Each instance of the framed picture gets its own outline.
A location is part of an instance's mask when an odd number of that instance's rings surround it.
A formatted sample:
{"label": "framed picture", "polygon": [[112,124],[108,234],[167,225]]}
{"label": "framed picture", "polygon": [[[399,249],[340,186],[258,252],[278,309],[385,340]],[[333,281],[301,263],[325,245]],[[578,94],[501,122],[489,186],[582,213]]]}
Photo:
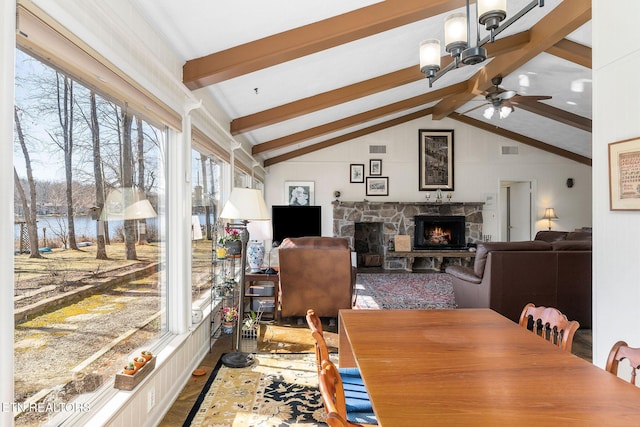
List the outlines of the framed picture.
{"label": "framed picture", "polygon": [[454,191],[454,163],[453,159],[454,147],[453,130],[429,130],[421,129],[419,132],[419,191],[430,191],[439,189],[447,191]]}
{"label": "framed picture", "polygon": [[366,177],[366,196],[388,196],[388,177]]}
{"label": "framed picture", "polygon": [[610,195],[610,210],[640,210],[640,138],[636,138],[612,143],[608,144],[609,152],[609,173]]}
{"label": "framed picture", "polygon": [[364,164],[351,164],[350,167],[350,183],[364,183]]}
{"label": "framed picture", "polygon": [[285,181],[285,198],[288,205],[293,206],[310,206],[314,204],[314,181]]}
{"label": "framed picture", "polygon": [[380,159],[370,159],[370,166],[369,175],[374,176],[378,176],[382,175],[382,160]]}

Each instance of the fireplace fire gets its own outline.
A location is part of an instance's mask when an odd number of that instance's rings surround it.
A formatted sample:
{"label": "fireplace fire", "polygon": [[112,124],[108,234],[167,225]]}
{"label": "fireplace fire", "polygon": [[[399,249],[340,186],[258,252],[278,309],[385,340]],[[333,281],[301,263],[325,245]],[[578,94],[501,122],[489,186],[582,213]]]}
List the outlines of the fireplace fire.
{"label": "fireplace fire", "polygon": [[416,216],[414,219],[415,226],[414,231],[414,249],[461,249],[466,247],[465,230],[465,216]]}

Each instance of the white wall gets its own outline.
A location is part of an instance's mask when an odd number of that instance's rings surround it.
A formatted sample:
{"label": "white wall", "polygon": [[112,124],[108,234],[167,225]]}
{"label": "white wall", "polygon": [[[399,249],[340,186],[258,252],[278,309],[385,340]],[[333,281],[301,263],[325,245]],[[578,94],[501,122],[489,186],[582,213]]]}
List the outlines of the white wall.
{"label": "white wall", "polygon": [[[572,230],[579,227],[592,225],[591,210],[591,167],[509,140],[450,119],[435,121],[425,117],[291,160],[267,167],[266,198],[267,204],[287,204],[284,195],[284,181],[315,181],[315,203],[323,207],[323,235],[332,236],[332,210],[333,190],[340,190],[342,201],[350,201],[367,199],[371,201],[426,201],[424,192],[418,191],[418,129],[454,129],[454,189],[452,201],[484,201],[484,193],[492,193],[499,197],[500,180],[534,181],[537,189],[534,198],[536,215],[535,230],[546,229],[547,221],[541,220],[545,207],[554,207],[559,218],[553,225],[554,230]],[[363,162],[368,176],[369,159],[382,158],[382,176],[389,176],[389,196],[366,196],[365,185],[349,183],[349,164]],[[498,209],[485,213],[484,234],[498,235],[500,217]],[[387,145],[387,154],[369,154],[369,145]],[[518,146],[519,155],[501,155],[502,145]],[[567,178],[574,178],[575,184],[570,190],[566,185]]]}
{"label": "white wall", "polygon": [[593,0],[593,106],[593,156],[594,274],[594,312],[593,325],[594,363],[604,367],[609,350],[617,340],[626,340],[631,346],[640,347],[640,332],[638,328],[640,296],[640,244],[640,212],[609,211],[608,143],[640,137],[640,87],[637,83],[637,71],[640,66],[640,51],[637,43],[620,43],[624,40],[635,40],[637,36],[637,19],[640,14],[640,3],[635,0],[618,0],[613,8],[608,0]]}

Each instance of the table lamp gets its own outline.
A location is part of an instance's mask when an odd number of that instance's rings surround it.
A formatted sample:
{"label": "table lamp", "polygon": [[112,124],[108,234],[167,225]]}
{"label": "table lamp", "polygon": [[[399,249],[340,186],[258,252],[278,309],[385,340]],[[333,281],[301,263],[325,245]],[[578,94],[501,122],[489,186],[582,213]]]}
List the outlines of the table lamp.
{"label": "table lamp", "polygon": [[249,264],[251,268],[251,273],[261,273],[265,252],[264,240],[272,240],[272,231],[271,220],[266,221],[252,221],[247,224],[247,228],[250,240],[247,249],[247,255]]}
{"label": "table lamp", "polygon": [[554,219],[558,219],[554,210],[554,208],[546,208],[545,211],[543,218],[548,220],[548,226],[549,232],[551,229],[551,220]]}
{"label": "table lamp", "polygon": [[239,351],[242,325],[244,321],[244,294],[247,251],[247,245],[249,238],[248,224],[252,221],[266,221],[270,219],[270,215],[263,197],[260,191],[256,189],[243,188],[235,187],[232,191],[228,200],[224,206],[220,216],[222,218],[232,220],[239,220],[243,223],[228,223],[227,228],[240,230],[240,236],[242,244],[240,277],[238,311],[236,330],[233,347],[233,352],[223,355],[221,359],[223,364],[228,367],[236,368],[250,366],[254,361],[254,355]]}

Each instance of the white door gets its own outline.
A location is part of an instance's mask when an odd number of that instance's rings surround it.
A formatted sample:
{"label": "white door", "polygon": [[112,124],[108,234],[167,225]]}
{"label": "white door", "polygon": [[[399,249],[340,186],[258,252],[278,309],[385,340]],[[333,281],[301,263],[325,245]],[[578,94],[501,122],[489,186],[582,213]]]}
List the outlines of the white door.
{"label": "white door", "polygon": [[503,231],[507,233],[503,237],[503,241],[524,241],[532,239],[531,234],[531,191],[532,185],[530,181],[515,182],[511,181],[507,182],[501,182],[501,212],[503,216],[503,222],[504,226]]}

